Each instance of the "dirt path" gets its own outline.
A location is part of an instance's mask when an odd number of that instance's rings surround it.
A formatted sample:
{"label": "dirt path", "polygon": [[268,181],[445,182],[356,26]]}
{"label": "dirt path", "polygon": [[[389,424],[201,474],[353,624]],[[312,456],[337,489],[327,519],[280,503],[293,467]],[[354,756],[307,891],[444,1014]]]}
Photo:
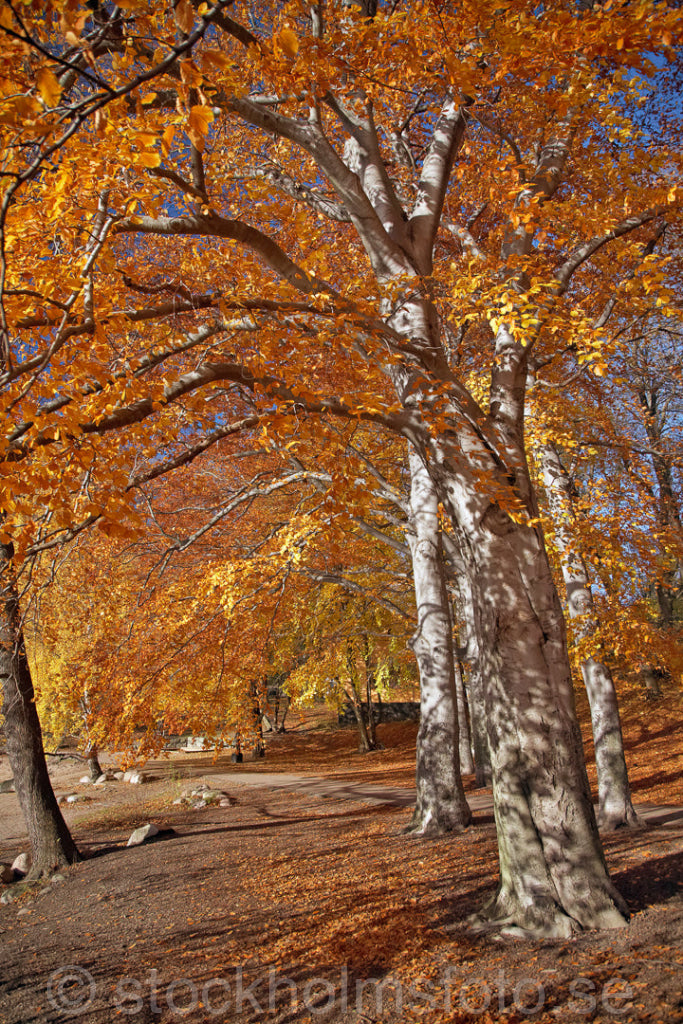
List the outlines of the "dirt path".
{"label": "dirt path", "polygon": [[[334,785],[333,794],[310,791],[331,780],[297,780],[298,790],[259,785],[245,774],[239,781],[230,775],[234,806],[191,811],[172,805],[176,785],[167,780],[149,784],[147,804],[110,806],[106,819],[82,817],[73,828],[86,860],[65,872],[63,879],[0,909],[0,1019],[5,1024],[55,1024],[73,1019],[96,1024],[128,1019],[138,1022],[270,1021],[285,1022],[322,1020],[340,1024],[498,1021],[519,1024],[524,1020],[578,1024],[583,1021],[681,1022],[679,953],[683,932],[683,900],[676,889],[681,873],[682,820],[654,825],[637,834],[605,837],[609,868],[635,915],[624,932],[582,934],[569,942],[494,942],[469,932],[466,919],[496,887],[496,846],[494,826],[483,810],[463,836],[420,841],[400,835],[407,808],[347,795]],[[157,821],[163,831],[157,841],[141,847],[125,848],[130,831],[143,820]]]}
{"label": "dirt path", "polygon": [[[367,759],[356,755],[353,735],[292,735],[271,745],[266,762],[234,766],[206,755],[179,756],[149,764],[151,781],[139,787],[113,782],[102,792],[77,784],[84,766],[66,761],[51,766],[55,789],[91,798],[64,811],[85,858],[58,881],[0,908],[0,1021],[4,1024],[107,1024],[128,1018],[137,1024],[220,1021],[352,1024],[490,1024],[614,1022],[633,1024],[683,1024],[681,989],[683,930],[683,811],[677,806],[683,762],[677,743],[683,719],[664,706],[658,714],[636,719],[629,754],[635,791],[648,828],[603,836],[609,870],[633,912],[629,927],[619,932],[578,934],[567,942],[501,941],[471,933],[467,919],[496,888],[497,856],[489,793],[468,791],[476,822],[463,835],[424,840],[401,835],[413,797],[414,733],[387,732],[387,750]],[[26,845],[14,794],[0,794],[0,859],[7,860]],[[233,806],[190,809],[172,803],[184,789],[201,779],[230,793]],[[161,835],[149,845],[126,848],[131,830],[148,820],[160,825]],[[0,780],[9,773],[0,761]]]}

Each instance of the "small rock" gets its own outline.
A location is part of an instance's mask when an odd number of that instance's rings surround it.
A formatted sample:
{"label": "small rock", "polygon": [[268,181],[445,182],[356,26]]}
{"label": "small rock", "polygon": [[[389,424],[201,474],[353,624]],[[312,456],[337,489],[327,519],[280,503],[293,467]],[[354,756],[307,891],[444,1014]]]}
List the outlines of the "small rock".
{"label": "small rock", "polygon": [[0,793],[8,793],[15,792],[15,787],[14,780],[15,779],[11,778],[0,783]]}
{"label": "small rock", "polygon": [[173,805],[181,805],[185,803],[185,798],[181,797],[173,801]]}
{"label": "small rock", "polygon": [[199,797],[210,788],[205,783],[201,783],[184,790],[181,795],[181,799],[186,800],[196,797]]}
{"label": "small rock", "polygon": [[105,771],[97,779],[95,783],[97,785],[103,784],[109,781],[115,781],[115,774],[109,771]]}
{"label": "small rock", "polygon": [[219,801],[219,807],[228,807],[232,806],[233,802],[230,798],[224,798]]}
{"label": "small rock", "polygon": [[159,833],[158,827],[154,823],[150,823],[140,827],[132,833],[127,843],[127,847],[137,846],[143,844],[147,839],[151,838]]}
{"label": "small rock", "polygon": [[28,853],[25,852],[18,855],[13,862],[11,866],[13,873],[14,871],[15,876],[23,877],[28,873],[30,866],[30,858]]}
{"label": "small rock", "polygon": [[0,903],[5,904],[5,905],[10,903],[14,900],[14,896],[11,890],[7,889],[0,897]]}
{"label": "small rock", "polygon": [[133,772],[128,780],[130,784],[138,785],[147,782],[148,777],[144,773],[140,772]]}
{"label": "small rock", "polygon": [[57,884],[66,881],[66,876],[63,874],[58,872],[53,875],[50,880],[52,884]]}
{"label": "small rock", "polygon": [[216,803],[227,795],[222,791],[208,789],[201,793],[201,798],[206,803]]}
{"label": "small rock", "polygon": [[83,775],[79,780],[79,784],[89,784],[93,781],[92,780],[89,775]]}
{"label": "small rock", "polygon": [[14,873],[10,864],[2,863],[0,866],[0,882],[3,884],[11,884],[14,880]]}
{"label": "small rock", "polygon": [[23,907],[25,908],[21,908],[17,913],[17,916],[22,916],[30,914],[31,910],[27,907]]}
{"label": "small rock", "polygon": [[113,779],[117,780],[118,781],[123,781],[125,777],[125,773],[122,771],[115,771],[113,774]]}

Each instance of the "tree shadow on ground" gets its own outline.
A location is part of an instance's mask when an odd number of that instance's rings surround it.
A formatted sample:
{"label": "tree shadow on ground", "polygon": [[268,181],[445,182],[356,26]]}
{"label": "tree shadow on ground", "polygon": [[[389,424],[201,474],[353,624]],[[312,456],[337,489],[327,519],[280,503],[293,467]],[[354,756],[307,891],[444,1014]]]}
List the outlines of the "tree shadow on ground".
{"label": "tree shadow on ground", "polygon": [[663,903],[680,893],[683,874],[683,853],[675,853],[656,858],[648,859],[643,863],[612,874],[613,881],[626,900],[632,912],[644,910],[653,905]]}

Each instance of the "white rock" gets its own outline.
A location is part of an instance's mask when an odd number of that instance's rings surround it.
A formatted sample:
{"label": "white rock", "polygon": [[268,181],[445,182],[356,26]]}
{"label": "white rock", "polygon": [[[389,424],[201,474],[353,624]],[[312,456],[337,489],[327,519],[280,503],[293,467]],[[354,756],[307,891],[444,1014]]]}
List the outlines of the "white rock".
{"label": "white rock", "polygon": [[114,781],[115,777],[114,773],[108,771],[102,773],[97,779],[94,784],[99,785],[103,784],[109,781]]}
{"label": "white rock", "polygon": [[209,790],[210,787],[205,783],[199,783],[183,791],[182,796],[185,799],[196,797],[200,797],[204,792]]}
{"label": "white rock", "polygon": [[145,783],[147,781],[147,777],[144,773],[140,772],[133,772],[128,780],[129,783],[132,784],[137,785]]}
{"label": "white rock", "polygon": [[6,890],[0,897],[0,903],[4,904],[8,904],[12,902],[14,898],[14,896],[11,890]]}
{"label": "white rock", "polygon": [[151,823],[140,827],[132,833],[127,843],[127,847],[137,846],[142,844],[148,839],[158,834],[159,830],[155,824]]}
{"label": "white rock", "polygon": [[120,781],[124,780],[125,774],[123,771],[117,771],[113,773],[113,778],[118,781]]}
{"label": "white rock", "polygon": [[219,807],[228,807],[232,806],[232,800],[229,798],[224,798],[219,801]]}
{"label": "white rock", "polygon": [[201,798],[207,803],[214,803],[228,796],[222,791],[208,789],[201,793]]}
{"label": "white rock", "polygon": [[79,784],[88,784],[92,781],[89,775],[83,775],[79,780]]}
{"label": "white rock", "polygon": [[17,874],[25,875],[28,873],[30,865],[30,858],[28,853],[25,852],[18,855],[13,862],[11,866],[13,871]]}

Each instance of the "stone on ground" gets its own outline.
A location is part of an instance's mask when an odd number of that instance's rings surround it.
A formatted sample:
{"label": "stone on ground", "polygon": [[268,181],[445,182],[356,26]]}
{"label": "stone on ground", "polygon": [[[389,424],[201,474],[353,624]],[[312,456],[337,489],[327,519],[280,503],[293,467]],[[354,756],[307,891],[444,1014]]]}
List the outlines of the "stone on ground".
{"label": "stone on ground", "polygon": [[149,839],[155,836],[160,832],[158,828],[154,823],[149,823],[136,829],[131,835],[127,843],[127,847],[137,846],[142,844]]}

